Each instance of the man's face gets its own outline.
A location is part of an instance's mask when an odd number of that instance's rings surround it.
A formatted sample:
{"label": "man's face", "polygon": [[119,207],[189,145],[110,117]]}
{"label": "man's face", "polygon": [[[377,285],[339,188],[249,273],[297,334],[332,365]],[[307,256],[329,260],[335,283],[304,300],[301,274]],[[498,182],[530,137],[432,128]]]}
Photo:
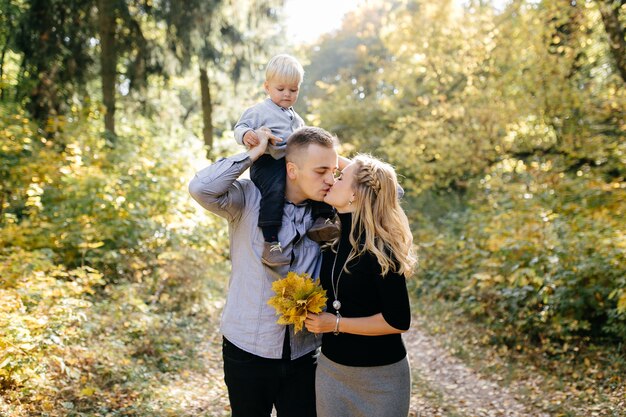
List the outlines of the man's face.
{"label": "man's face", "polygon": [[322,201],[330,188],[334,183],[334,174],[338,167],[337,154],[335,148],[328,148],[315,144],[311,144],[305,149],[300,150],[297,155],[294,155],[293,161],[288,163],[288,173],[289,179],[294,186],[296,194],[294,197],[301,201],[308,199],[318,201]]}

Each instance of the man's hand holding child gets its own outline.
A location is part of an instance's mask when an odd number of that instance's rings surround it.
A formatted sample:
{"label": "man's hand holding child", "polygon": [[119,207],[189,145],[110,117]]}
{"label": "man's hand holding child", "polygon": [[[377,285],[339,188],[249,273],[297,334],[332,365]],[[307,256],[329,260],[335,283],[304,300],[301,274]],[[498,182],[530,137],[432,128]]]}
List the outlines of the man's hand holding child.
{"label": "man's hand holding child", "polygon": [[243,138],[243,142],[249,149],[259,145],[260,144],[260,140],[259,136],[260,132],[266,135],[270,143],[274,145],[283,141],[282,139],[272,134],[270,129],[264,126],[256,130],[251,130],[245,133]]}

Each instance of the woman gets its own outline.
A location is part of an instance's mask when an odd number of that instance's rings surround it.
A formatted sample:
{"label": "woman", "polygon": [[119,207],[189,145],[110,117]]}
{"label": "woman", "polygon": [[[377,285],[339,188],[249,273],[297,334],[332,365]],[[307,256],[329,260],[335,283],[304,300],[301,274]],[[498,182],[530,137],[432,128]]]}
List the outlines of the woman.
{"label": "woman", "polygon": [[401,334],[410,328],[410,310],[406,280],[411,274],[416,261],[412,247],[412,238],[407,218],[398,201],[398,185],[396,175],[391,166],[370,156],[358,155],[343,171],[323,200],[336,208],[342,227],[341,235],[324,254],[320,276],[322,285],[328,292],[327,312],[308,316],[304,324],[311,333],[323,333],[322,346],[316,373],[317,417],[366,416],[407,416],[410,397],[410,370]]}

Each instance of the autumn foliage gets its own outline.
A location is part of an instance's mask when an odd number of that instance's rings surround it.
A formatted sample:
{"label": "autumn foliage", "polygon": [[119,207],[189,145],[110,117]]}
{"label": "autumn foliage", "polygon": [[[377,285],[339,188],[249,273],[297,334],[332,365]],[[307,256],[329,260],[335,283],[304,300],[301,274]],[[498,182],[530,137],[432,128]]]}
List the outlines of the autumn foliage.
{"label": "autumn foliage", "polygon": [[279,316],[277,324],[294,325],[295,334],[302,330],[307,313],[317,314],[323,311],[327,300],[326,291],[320,286],[319,279],[314,280],[307,274],[299,274],[291,270],[285,278],[272,282],[272,290],[277,294],[268,300],[268,304],[275,308]]}
{"label": "autumn foliage", "polygon": [[404,179],[402,184],[409,193],[405,206],[411,214],[421,262],[418,271],[419,295],[452,300],[476,319],[483,320],[501,332],[503,340],[512,345],[517,338],[547,344],[568,341],[622,341],[626,336],[626,131],[626,79],[622,78],[618,45],[610,42],[603,16],[607,10],[619,17],[623,35],[626,19],[623,3],[606,1],[510,1],[498,9],[481,2],[469,2],[467,8],[459,8],[454,1],[433,2],[401,1],[369,6],[349,16],[340,31],[323,39],[310,54],[311,65],[305,69],[322,80],[304,89],[311,98],[311,112],[319,124],[338,133],[344,144],[344,152],[369,150],[392,162]]}
{"label": "autumn foliage", "polygon": [[[303,60],[306,74],[297,110],[311,123],[338,135],[343,155],[368,151],[394,164],[406,193],[402,202],[410,217],[420,260],[415,279],[408,282],[420,304],[442,300],[485,330],[480,336],[499,351],[527,351],[555,359],[551,366],[559,368],[582,351],[611,352],[609,363],[579,365],[594,375],[582,378],[580,390],[595,391],[602,399],[623,391],[623,372],[604,373],[601,366],[623,369],[626,328],[626,57],[624,1],[512,0],[504,2],[437,0],[368,1],[346,17],[340,29],[299,50],[287,51],[276,30],[279,2],[114,2],[115,42],[106,83],[100,77],[101,30],[112,28],[98,25],[98,1],[0,1],[0,407],[1,415],[181,415],[179,397],[155,394],[154,384],[164,387],[195,365],[194,361],[217,332],[206,318],[220,309],[228,275],[228,230],[226,222],[203,211],[188,197],[187,184],[194,172],[207,164],[207,152],[214,158],[239,151],[232,137],[232,123],[245,107],[262,97],[262,67],[272,53],[292,52]],[[280,323],[293,323],[301,330],[305,311],[320,312],[326,299],[314,280],[293,273],[274,284]],[[115,127],[105,129],[103,94],[114,99]]]}

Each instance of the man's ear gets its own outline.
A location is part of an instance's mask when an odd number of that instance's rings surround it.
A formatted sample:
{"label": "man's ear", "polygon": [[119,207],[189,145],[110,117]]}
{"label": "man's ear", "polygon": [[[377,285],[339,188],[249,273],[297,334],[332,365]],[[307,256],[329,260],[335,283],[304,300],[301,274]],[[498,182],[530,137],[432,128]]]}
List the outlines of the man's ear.
{"label": "man's ear", "polygon": [[295,180],[297,177],[298,168],[297,165],[293,162],[290,161],[286,162],[286,169],[287,177],[291,180]]}

